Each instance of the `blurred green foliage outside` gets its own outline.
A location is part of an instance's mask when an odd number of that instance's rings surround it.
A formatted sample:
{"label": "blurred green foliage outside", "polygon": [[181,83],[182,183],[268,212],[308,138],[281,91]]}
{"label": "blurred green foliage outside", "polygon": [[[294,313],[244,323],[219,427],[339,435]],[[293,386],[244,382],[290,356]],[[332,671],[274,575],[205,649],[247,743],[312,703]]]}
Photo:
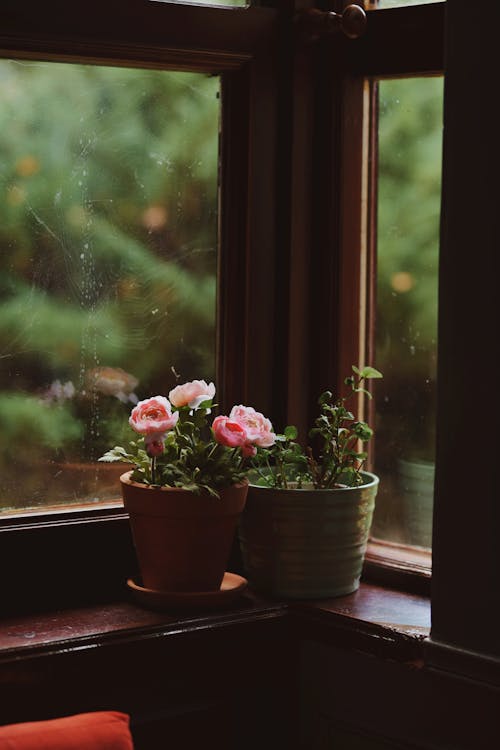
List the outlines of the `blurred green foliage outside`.
{"label": "blurred green foliage outside", "polygon": [[[74,486],[74,476],[111,446],[132,436],[126,422],[134,399],[166,393],[181,379],[214,378],[219,90],[219,78],[193,74],[46,63],[0,61],[0,478],[0,506],[27,506],[103,497],[95,468],[91,483]],[[442,119],[442,78],[419,78],[380,82],[377,327],[376,366],[385,373],[377,388],[377,464],[380,471],[393,470],[394,457],[412,452],[433,457],[434,410]]]}
{"label": "blurred green foliage outside", "polygon": [[[19,476],[27,468],[93,460],[128,433],[127,420],[134,399],[167,392],[179,379],[214,378],[219,92],[219,79],[198,74],[47,63],[0,61],[0,492],[0,508],[8,495],[29,506],[31,501]],[[36,503],[53,501],[47,496]]]}
{"label": "blurred green foliage outside", "polygon": [[[378,198],[376,358],[377,366],[384,374],[384,380],[377,384],[377,406],[390,422],[390,431],[383,438],[398,443],[402,449],[433,456],[435,419],[433,396],[435,388],[437,340],[439,232],[441,195],[442,120],[443,79],[430,77],[384,81],[379,83],[379,135]],[[376,432],[380,442],[379,431],[386,428],[382,419]]]}
{"label": "blurred green foliage outside", "polygon": [[[418,516],[418,504],[430,508],[432,504],[427,495],[432,492],[431,476],[435,450],[439,235],[441,198],[443,103],[443,78],[428,77],[379,81],[377,277],[376,367],[384,373],[384,379],[376,383],[376,419],[375,470],[382,478],[374,521],[375,535],[396,541],[421,544],[404,522],[405,496],[411,497],[412,511]],[[419,476],[418,464],[423,463],[422,478],[417,489],[413,489],[407,476],[408,472]],[[402,470],[406,474],[402,482],[398,476]]]}

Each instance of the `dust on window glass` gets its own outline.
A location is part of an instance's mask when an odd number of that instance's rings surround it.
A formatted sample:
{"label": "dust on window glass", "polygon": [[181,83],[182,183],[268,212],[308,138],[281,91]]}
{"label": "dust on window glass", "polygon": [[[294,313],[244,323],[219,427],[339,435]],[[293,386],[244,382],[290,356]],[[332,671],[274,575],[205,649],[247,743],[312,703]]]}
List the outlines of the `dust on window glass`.
{"label": "dust on window glass", "polygon": [[201,74],[6,60],[0,62],[0,400],[0,511],[97,501],[119,496],[117,476],[127,468],[95,464],[100,455],[111,446],[134,437],[126,424],[131,408],[138,399],[167,393],[179,379],[214,378],[219,98],[219,79]]}
{"label": "dust on window glass", "polygon": [[373,536],[400,543],[431,547],[435,444],[438,289],[438,261],[441,185],[443,79],[439,77],[379,81],[378,167],[376,365],[384,374],[384,379],[377,382],[376,449],[376,471],[382,478],[372,532]]}

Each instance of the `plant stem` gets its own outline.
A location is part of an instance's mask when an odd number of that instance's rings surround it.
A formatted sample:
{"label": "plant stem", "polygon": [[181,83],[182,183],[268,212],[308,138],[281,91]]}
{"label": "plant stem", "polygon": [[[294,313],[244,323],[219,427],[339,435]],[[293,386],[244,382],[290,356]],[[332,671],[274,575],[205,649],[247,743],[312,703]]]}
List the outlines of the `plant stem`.
{"label": "plant stem", "polygon": [[210,450],[208,455],[207,457],[207,461],[212,458],[212,457],[217,449],[218,449],[219,445],[218,443],[215,443],[211,450]]}
{"label": "plant stem", "polygon": [[151,457],[151,482],[153,485],[156,484],[156,456]]}
{"label": "plant stem", "polygon": [[236,447],[232,449],[231,454],[231,462],[234,462],[235,466],[237,470],[241,469],[244,460],[240,450],[238,447]]}
{"label": "plant stem", "polygon": [[283,448],[281,444],[276,458],[277,466],[277,474],[281,477],[280,481],[283,489],[288,489],[288,487],[283,458]]}

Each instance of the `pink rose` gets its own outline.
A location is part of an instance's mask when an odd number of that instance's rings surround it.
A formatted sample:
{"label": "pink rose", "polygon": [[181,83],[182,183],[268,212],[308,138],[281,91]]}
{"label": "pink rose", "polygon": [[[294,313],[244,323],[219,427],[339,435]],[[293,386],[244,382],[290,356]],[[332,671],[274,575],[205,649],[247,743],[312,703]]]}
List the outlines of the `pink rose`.
{"label": "pink rose", "polygon": [[254,446],[250,444],[247,443],[242,446],[241,447],[241,452],[244,457],[253,457],[255,456],[257,452],[257,448]]}
{"label": "pink rose", "polygon": [[151,443],[152,435],[158,435],[155,439],[159,439],[175,426],[178,420],[179,416],[178,412],[172,413],[170,401],[162,396],[157,396],[139,402],[132,411],[129,420],[130,426],[137,432],[143,435],[150,436],[150,440],[146,441]]}
{"label": "pink rose", "polygon": [[252,407],[248,407],[241,405],[233,407],[228,418],[235,421],[245,428],[247,436],[247,442],[248,444],[265,448],[274,445],[276,437],[271,422],[264,415],[256,411]]}
{"label": "pink rose", "polygon": [[159,435],[155,433],[145,436],[145,446],[148,456],[152,458],[162,455],[164,451],[164,435]]}
{"label": "pink rose", "polygon": [[215,387],[213,383],[208,384],[203,380],[195,380],[178,386],[171,390],[169,395],[170,402],[177,408],[188,406],[192,409],[196,409],[204,401],[212,400],[215,395]]}
{"label": "pink rose", "polygon": [[247,439],[246,429],[237,422],[231,420],[226,416],[217,416],[212,423],[212,428],[214,435],[216,441],[222,445],[232,448],[244,446]]}

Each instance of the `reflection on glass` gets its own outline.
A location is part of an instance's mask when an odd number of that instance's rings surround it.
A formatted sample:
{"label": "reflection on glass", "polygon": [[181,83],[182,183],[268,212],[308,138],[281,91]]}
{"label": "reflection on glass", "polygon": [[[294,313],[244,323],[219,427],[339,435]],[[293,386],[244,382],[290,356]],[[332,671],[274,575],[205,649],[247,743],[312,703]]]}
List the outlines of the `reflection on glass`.
{"label": "reflection on glass", "polygon": [[435,445],[439,218],[440,210],[443,78],[415,78],[379,82],[379,131],[377,271],[376,367],[384,373],[384,380],[377,381],[376,450],[376,471],[382,478],[372,532],[373,536],[392,541],[430,547],[431,541]]}
{"label": "reflection on glass", "polygon": [[0,454],[0,510],[105,500],[119,494],[116,476],[126,469],[94,463],[108,447],[132,438],[126,423],[133,403],[149,395],[166,394],[180,379],[214,378],[214,346],[217,202],[218,79],[197,74],[46,63],[0,61]]}

